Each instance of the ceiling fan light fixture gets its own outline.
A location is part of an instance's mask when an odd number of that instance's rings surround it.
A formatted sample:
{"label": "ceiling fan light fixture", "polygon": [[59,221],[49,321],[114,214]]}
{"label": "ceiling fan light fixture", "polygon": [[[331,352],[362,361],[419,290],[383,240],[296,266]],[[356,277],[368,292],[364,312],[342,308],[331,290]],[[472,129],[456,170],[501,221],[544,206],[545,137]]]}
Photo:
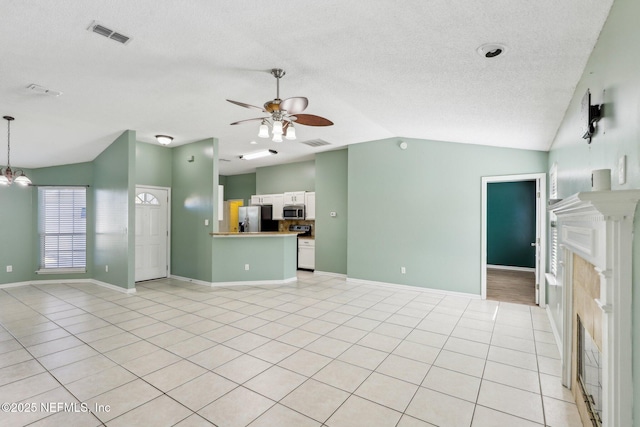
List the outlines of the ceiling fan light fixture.
{"label": "ceiling fan light fixture", "polygon": [[155,137],[158,143],[165,146],[170,144],[172,142],[173,138],[173,137],[166,135],[156,135]]}
{"label": "ceiling fan light fixture", "polygon": [[263,121],[259,128],[259,130],[258,137],[263,138],[268,138],[269,136],[269,132],[267,124]]}
{"label": "ceiling fan light fixture", "polygon": [[296,134],[295,129],[292,123],[290,123],[286,131],[285,138],[288,140],[295,140],[296,138]]}
{"label": "ceiling fan light fixture", "polygon": [[282,135],[283,134],[278,134],[274,133],[273,136],[272,141],[278,143],[283,142]]}

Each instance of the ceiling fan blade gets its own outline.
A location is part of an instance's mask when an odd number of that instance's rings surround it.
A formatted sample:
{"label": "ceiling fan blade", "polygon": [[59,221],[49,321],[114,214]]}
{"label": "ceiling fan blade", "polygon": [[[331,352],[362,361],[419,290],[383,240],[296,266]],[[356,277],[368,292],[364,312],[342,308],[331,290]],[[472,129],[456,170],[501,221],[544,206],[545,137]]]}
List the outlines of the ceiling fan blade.
{"label": "ceiling fan blade", "polygon": [[227,101],[236,105],[247,108],[251,109],[255,109],[263,112],[267,112],[261,107],[260,107],[244,103],[227,99]]}
{"label": "ceiling fan blade", "polygon": [[246,122],[262,120],[270,118],[268,117],[263,117],[261,118],[255,118],[243,120],[231,123],[231,125],[236,125],[241,124]]}
{"label": "ceiling fan blade", "polygon": [[305,97],[292,97],[283,100],[280,104],[280,110],[286,110],[288,114],[295,114],[300,113],[306,109],[308,105],[308,99]]}
{"label": "ceiling fan blade", "polygon": [[298,114],[290,118],[296,122],[294,123],[309,126],[330,126],[334,124],[334,123],[327,119],[319,116],[308,114]]}

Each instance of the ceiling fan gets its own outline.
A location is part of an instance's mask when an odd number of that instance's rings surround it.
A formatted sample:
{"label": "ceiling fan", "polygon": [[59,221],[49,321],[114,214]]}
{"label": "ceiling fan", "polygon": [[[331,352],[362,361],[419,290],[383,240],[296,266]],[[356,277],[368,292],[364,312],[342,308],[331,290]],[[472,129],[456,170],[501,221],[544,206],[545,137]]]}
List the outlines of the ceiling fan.
{"label": "ceiling fan", "polygon": [[263,107],[256,106],[228,99],[227,101],[240,106],[251,109],[255,109],[268,114],[269,116],[243,120],[231,123],[231,125],[236,125],[247,122],[254,121],[261,121],[258,137],[269,138],[269,126],[271,126],[274,142],[282,142],[282,135],[291,140],[296,139],[294,124],[310,126],[330,126],[334,123],[325,118],[319,116],[308,114],[300,114],[308,107],[308,99],[305,97],[293,97],[282,100],[279,94],[279,85],[280,79],[286,74],[283,69],[273,68],[270,73],[277,79],[277,89],[276,98],[265,103]]}

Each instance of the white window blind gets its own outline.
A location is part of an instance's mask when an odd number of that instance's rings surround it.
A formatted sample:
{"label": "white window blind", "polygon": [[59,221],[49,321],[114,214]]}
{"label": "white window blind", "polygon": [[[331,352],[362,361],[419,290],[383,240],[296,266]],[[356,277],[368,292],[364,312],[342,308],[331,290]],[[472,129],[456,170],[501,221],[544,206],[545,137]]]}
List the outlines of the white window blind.
{"label": "white window blind", "polygon": [[[550,266],[550,273],[555,276],[557,275],[558,255],[558,236],[557,219],[555,213],[550,213],[550,237],[551,243]],[[550,191],[549,199],[558,199],[557,176],[557,165],[555,162],[549,171]]]}
{"label": "white window blind", "polygon": [[73,271],[85,271],[86,267],[86,187],[40,187],[38,191],[39,195],[39,225],[40,247],[40,270],[61,269]]}

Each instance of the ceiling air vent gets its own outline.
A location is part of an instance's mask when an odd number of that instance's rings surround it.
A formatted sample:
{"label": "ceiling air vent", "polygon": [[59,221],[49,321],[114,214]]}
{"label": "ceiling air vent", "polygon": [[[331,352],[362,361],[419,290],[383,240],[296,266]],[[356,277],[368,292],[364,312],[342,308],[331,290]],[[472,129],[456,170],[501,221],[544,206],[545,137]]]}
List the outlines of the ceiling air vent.
{"label": "ceiling air vent", "polygon": [[330,143],[321,139],[312,139],[314,140],[301,141],[300,143],[308,145],[312,147],[318,147],[328,145],[330,145]]}
{"label": "ceiling air vent", "polygon": [[230,159],[220,158],[219,161],[222,162],[228,162],[232,161]]}
{"label": "ceiling air vent", "polygon": [[113,40],[122,44],[126,44],[130,41],[130,37],[124,35],[95,22],[94,20],[88,28],[88,30]]}

